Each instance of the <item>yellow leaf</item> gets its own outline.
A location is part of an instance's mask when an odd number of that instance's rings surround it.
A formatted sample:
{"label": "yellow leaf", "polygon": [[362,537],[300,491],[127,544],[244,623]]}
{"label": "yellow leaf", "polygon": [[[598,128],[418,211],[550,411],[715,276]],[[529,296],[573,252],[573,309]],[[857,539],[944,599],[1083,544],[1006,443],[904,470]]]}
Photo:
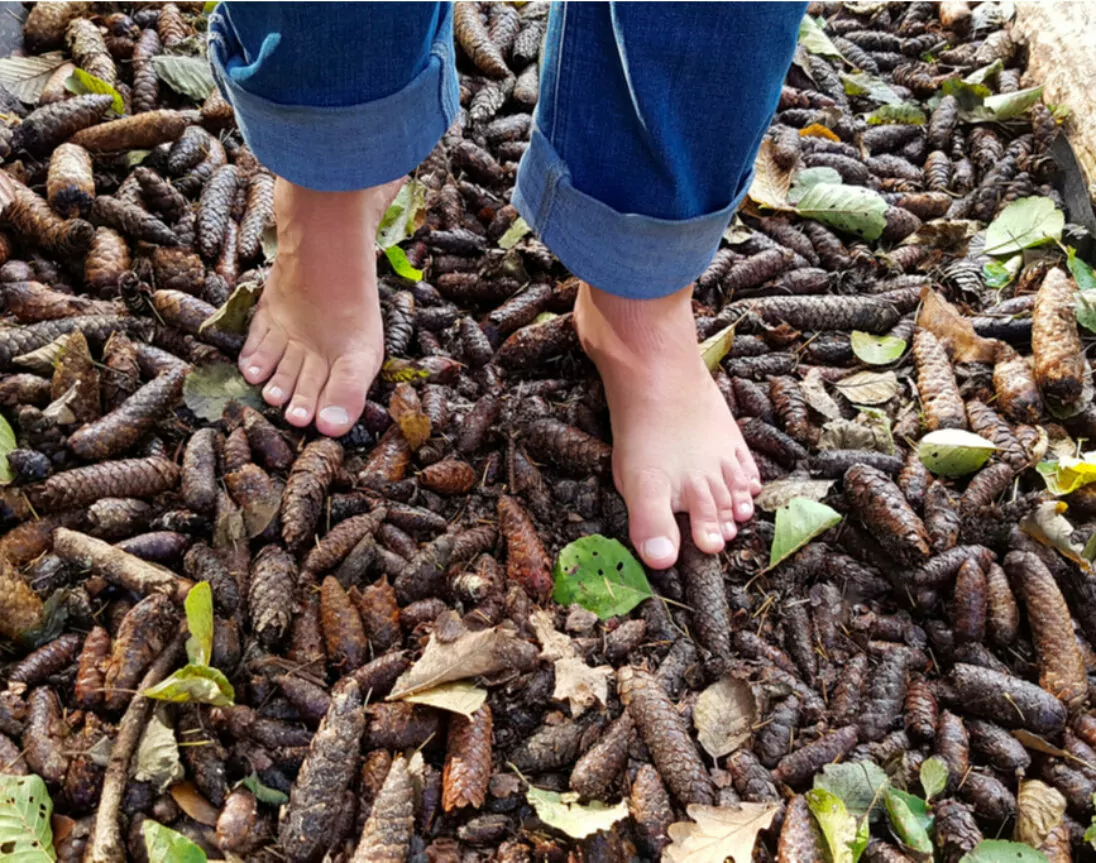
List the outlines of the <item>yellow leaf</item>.
{"label": "yellow leaf", "polygon": [[1052,494],[1059,495],[1069,494],[1081,487],[1096,481],[1096,452],[1085,454],[1083,458],[1067,457],[1059,459],[1057,470],[1053,473],[1043,475],[1048,489]]}
{"label": "yellow leaf", "polygon": [[487,697],[487,691],[466,681],[452,681],[430,689],[404,696],[402,700],[425,705],[470,717],[483,705]]}
{"label": "yellow leaf", "polygon": [[779,167],[773,157],[773,143],[767,138],[762,144],[754,164],[755,174],[747,196],[761,206],[778,210],[793,210],[787,199],[796,165],[786,170]]}
{"label": "yellow leaf", "polygon": [[812,123],[799,131],[799,135],[803,137],[818,137],[827,139],[836,142],[840,142],[840,138],[833,131],[821,124],[817,123]]}

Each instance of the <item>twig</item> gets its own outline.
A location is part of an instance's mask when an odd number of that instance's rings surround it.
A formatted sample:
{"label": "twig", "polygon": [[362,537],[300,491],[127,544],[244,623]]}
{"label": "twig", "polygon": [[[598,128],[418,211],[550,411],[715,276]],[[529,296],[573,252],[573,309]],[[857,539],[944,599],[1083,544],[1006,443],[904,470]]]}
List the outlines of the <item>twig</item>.
{"label": "twig", "polygon": [[133,697],[121,721],[105,774],[95,824],[93,841],[84,859],[88,863],[125,863],[126,853],[119,822],[120,809],[129,773],[129,764],[146,726],[153,702],[140,692],[161,682],[182,657],[187,631],[184,625],[149,668],[139,687],[139,693]]}

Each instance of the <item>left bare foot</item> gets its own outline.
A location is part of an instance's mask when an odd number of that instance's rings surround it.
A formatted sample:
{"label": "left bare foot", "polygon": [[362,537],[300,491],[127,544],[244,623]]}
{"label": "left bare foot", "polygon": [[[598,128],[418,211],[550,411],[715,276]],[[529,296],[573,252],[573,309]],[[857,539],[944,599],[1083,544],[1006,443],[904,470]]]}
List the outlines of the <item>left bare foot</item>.
{"label": "left bare foot", "polygon": [[576,301],[574,320],[583,348],[597,366],[605,386],[613,432],[613,467],[615,483],[628,505],[631,541],[647,565],[660,570],[671,566],[677,558],[681,538],[673,513],[688,512],[694,541],[703,552],[717,554],[737,533],[736,522],[744,522],[754,514],[752,499],[761,489],[759,474],[736,423],[699,354],[691,307],[691,287],[657,300],[626,300],[583,284]]}

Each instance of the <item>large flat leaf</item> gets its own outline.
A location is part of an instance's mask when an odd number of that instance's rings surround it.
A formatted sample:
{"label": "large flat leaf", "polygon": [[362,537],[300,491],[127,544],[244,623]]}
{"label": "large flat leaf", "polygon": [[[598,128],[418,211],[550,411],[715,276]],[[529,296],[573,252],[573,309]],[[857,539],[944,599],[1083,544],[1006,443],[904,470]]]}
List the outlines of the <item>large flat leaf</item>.
{"label": "large flat leaf", "polygon": [[821,24],[806,14],[800,22],[798,37],[798,43],[810,53],[837,58],[843,57],[840,52],[825,33]]}
{"label": "large flat leaf", "polygon": [[879,372],[865,370],[851,375],[838,381],[833,386],[852,403],[858,405],[873,405],[884,404],[897,395],[899,386],[897,377],[893,371]]}
{"label": "large flat leaf", "polygon": [[976,846],[974,850],[960,858],[959,863],[1048,863],[1045,855],[1025,844],[1001,840],[984,840]]}
{"label": "large flat leaf", "polygon": [[463,715],[469,718],[482,707],[487,697],[487,691],[467,681],[451,681],[431,689],[406,695],[401,699],[413,703],[422,704],[442,710]]}
{"label": "large flat leaf", "polygon": [[207,863],[207,856],[201,848],[185,836],[147,817],[142,826],[142,832],[149,860],[158,863]]}
{"label": "large flat leaf", "polygon": [[841,184],[841,176],[835,169],[825,166],[805,168],[796,173],[793,179],[792,184],[787,193],[787,201],[793,205],[798,203],[811,187],[824,183],[833,184]]}
{"label": "large flat leaf", "polygon": [[1067,266],[1081,291],[1096,290],[1096,270],[1087,262],[1077,257],[1074,247],[1067,247]]}
{"label": "large flat leaf", "polygon": [[1065,223],[1065,217],[1050,198],[1038,196],[1018,199],[1003,209],[986,230],[984,252],[991,255],[1003,256],[1048,242],[1060,240]]}
{"label": "large flat leaf", "polygon": [[770,554],[770,569],[781,561],[793,554],[817,536],[839,523],[843,517],[830,507],[818,502],[804,498],[794,498],[787,505],[776,511],[774,536]]}
{"label": "large flat leaf", "polygon": [[1011,92],[992,95],[985,99],[980,109],[974,112],[974,119],[989,122],[998,122],[1014,118],[1023,114],[1033,105],[1041,101],[1043,93],[1043,87],[1040,86]]}
{"label": "large flat leaf", "polygon": [[773,802],[765,803],[744,802],[735,807],[718,807],[695,804],[688,805],[686,811],[691,821],[673,823],[667,831],[673,843],[665,849],[662,859],[668,863],[724,863],[728,859],[747,863],[751,860],[758,833],[768,828],[781,804]]}
{"label": "large flat leaf", "polygon": [[918,452],[921,461],[929,471],[936,475],[952,477],[961,476],[972,473],[980,468],[997,448],[994,443],[973,433],[958,429],[941,429],[925,435],[919,443]]}
{"label": "large flat leaf", "polygon": [[851,346],[854,353],[860,360],[871,365],[885,365],[895,361],[904,354],[907,344],[903,339],[892,336],[878,336],[860,331],[852,331],[850,335]]}
{"label": "large flat leaf", "polygon": [[41,93],[54,70],[65,62],[63,55],[57,51],[42,55],[26,57],[17,57],[11,56],[0,59],[0,85],[22,102],[30,104],[37,103]]}
{"label": "large flat leaf", "polygon": [[867,819],[859,820],[852,815],[841,798],[824,788],[814,788],[807,793],[806,797],[809,809],[822,834],[828,853],[829,863],[855,863],[868,844],[870,828]]}
{"label": "large flat leaf", "polygon": [[926,799],[930,800],[946,788],[949,772],[947,765],[940,756],[932,756],[924,761],[919,772],[919,777]]}
{"label": "large flat leaf", "polygon": [[197,102],[204,102],[216,86],[210,69],[209,61],[205,58],[167,55],[157,55],[152,58],[153,67],[159,79],[176,92],[186,96]]}
{"label": "large flat leaf", "polygon": [[773,142],[767,137],[762,143],[754,162],[754,175],[747,194],[750,199],[760,206],[778,210],[789,210],[788,195],[795,169],[794,165],[787,168],[781,167],[773,157]]}
{"label": "large flat leaf", "polygon": [[625,800],[613,806],[596,801],[583,805],[578,803],[579,795],[575,793],[560,793],[530,786],[526,793],[529,802],[535,809],[540,820],[573,838],[581,839],[601,831],[607,831],[617,822],[628,817],[629,813]]}
{"label": "large flat leaf", "polygon": [[841,231],[869,240],[877,239],[886,227],[885,215],[888,205],[879,193],[864,187],[821,183],[810,188],[796,206],[796,211],[800,216],[813,219]]}
{"label": "large flat leaf", "polygon": [[264,406],[259,389],[248,384],[234,364],[216,363],[195,369],[188,374],[184,381],[183,396],[186,406],[197,416],[210,422],[220,421],[226,405],[234,401],[259,409]]}
{"label": "large flat leaf", "polygon": [[68,91],[77,95],[94,94],[112,95],[114,101],[112,107],[116,114],[123,115],[125,110],[124,101],[120,93],[109,83],[77,67],[66,81],[65,86]]}
{"label": "large flat leaf", "polygon": [[885,104],[898,104],[902,101],[900,96],[884,81],[878,77],[866,72],[847,73],[841,72],[839,76],[846,94],[853,96],[864,96],[877,102]]}
{"label": "large flat leaf", "polygon": [[884,796],[884,803],[892,829],[903,845],[922,855],[932,855],[933,845],[929,833],[932,823],[925,801],[898,789],[888,788]]}
{"label": "large flat leaf", "polygon": [[753,725],[758,718],[758,707],[750,684],[746,681],[732,677],[726,676],[707,687],[699,695],[693,713],[693,722],[697,730],[698,741],[711,756],[716,759],[733,752],[751,738]]}
{"label": "large flat leaf", "polygon": [[189,664],[175,672],[160,683],[143,691],[145,697],[177,703],[205,703],[217,706],[226,706],[234,703],[234,689],[224,674],[214,667]]}
{"label": "large flat leaf", "polygon": [[840,798],[855,817],[860,818],[870,811],[874,812],[883,806],[882,794],[889,786],[889,780],[885,772],[872,761],[832,763],[823,767],[822,773],[814,776],[813,787],[826,790]]}
{"label": "large flat leaf", "polygon": [[595,613],[604,620],[626,613],[654,594],[642,566],[619,541],[598,535],[592,535],[577,540],[562,549],[557,560],[553,575],[555,585],[553,599],[564,606],[576,603]]}
{"label": "large flat leaf", "polygon": [[51,822],[53,804],[44,781],[37,775],[20,776],[0,774],[0,858],[8,863],[44,863],[55,860]]}

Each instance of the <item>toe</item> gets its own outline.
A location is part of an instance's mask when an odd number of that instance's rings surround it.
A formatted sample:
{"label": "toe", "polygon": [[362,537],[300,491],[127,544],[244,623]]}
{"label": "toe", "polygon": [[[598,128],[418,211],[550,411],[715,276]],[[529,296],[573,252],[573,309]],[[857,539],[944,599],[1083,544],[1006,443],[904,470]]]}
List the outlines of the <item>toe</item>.
{"label": "toe", "polygon": [[720,476],[711,478],[709,482],[710,488],[718,513],[719,528],[722,533],[724,540],[728,542],[734,538],[737,532],[734,514],[734,503],[732,492],[721,474]]}
{"label": "toe", "polygon": [[660,471],[648,471],[641,475],[630,488],[622,490],[629,511],[629,531],[632,542],[646,565],[654,569],[666,569],[673,565],[677,558],[680,536],[671,505],[672,487],[668,477]]}
{"label": "toe", "polygon": [[363,410],[368,389],[377,370],[375,360],[369,356],[350,355],[338,358],[333,365],[319,402],[320,407],[316,421],[317,428],[322,434],[337,437],[348,432]]}
{"label": "toe", "polygon": [[286,412],[286,419],[292,425],[300,427],[307,426],[315,414],[317,402],[327,378],[328,368],[326,361],[316,354],[308,354],[305,358],[289,407]]}
{"label": "toe", "polygon": [[269,328],[252,353],[246,358],[241,354],[240,365],[242,374],[249,383],[256,385],[268,379],[278,365],[286,350],[287,340],[284,332],[277,328]]}
{"label": "toe", "polygon": [[744,468],[736,461],[730,461],[724,464],[723,475],[731,494],[733,519],[738,522],[745,522],[751,518],[754,511],[751,482]]}
{"label": "toe", "polygon": [[758,468],[751,454],[746,446],[742,445],[736,449],[735,456],[746,480],[746,487],[750,494],[755,496],[760,493],[762,485]]}
{"label": "toe", "polygon": [[305,349],[297,343],[291,342],[287,346],[276,371],[263,390],[264,399],[273,406],[280,407],[285,404],[293,393],[305,359]]}
{"label": "toe", "polygon": [[724,546],[723,531],[719,521],[719,512],[708,481],[703,477],[690,478],[686,488],[686,501],[690,519],[692,536],[697,547],[705,553],[712,554],[720,552]]}

